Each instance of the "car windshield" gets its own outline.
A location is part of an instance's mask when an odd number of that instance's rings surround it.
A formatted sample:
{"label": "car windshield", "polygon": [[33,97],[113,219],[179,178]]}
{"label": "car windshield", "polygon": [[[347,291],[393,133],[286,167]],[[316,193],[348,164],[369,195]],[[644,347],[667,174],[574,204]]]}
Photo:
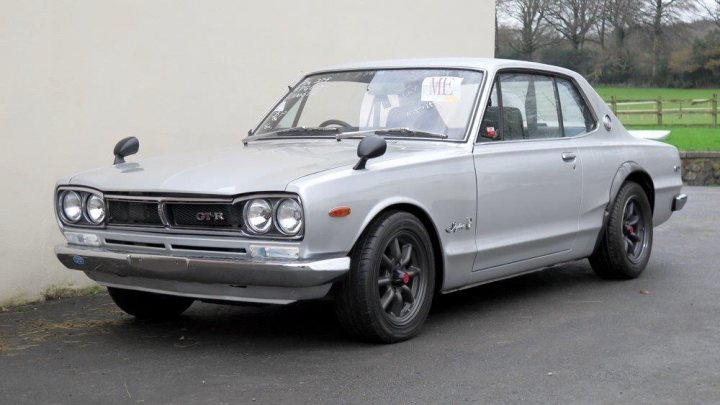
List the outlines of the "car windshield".
{"label": "car windshield", "polygon": [[342,133],[349,136],[354,132],[378,131],[380,135],[401,137],[406,136],[462,140],[469,123],[475,100],[483,78],[483,72],[454,69],[394,69],[390,70],[368,70],[324,73],[308,76],[286,95],[260,125],[253,135],[332,136]]}

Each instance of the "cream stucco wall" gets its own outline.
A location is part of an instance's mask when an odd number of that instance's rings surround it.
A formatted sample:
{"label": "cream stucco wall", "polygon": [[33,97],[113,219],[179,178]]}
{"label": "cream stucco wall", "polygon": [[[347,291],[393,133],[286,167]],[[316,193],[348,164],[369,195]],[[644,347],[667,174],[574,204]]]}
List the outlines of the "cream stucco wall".
{"label": "cream stucco wall", "polygon": [[493,51],[494,0],[307,0],[247,1],[225,0],[0,0],[0,227],[0,303],[38,298],[50,286],[87,286],[91,282],[81,273],[63,269],[52,253],[54,245],[64,241],[53,218],[52,196],[55,179],[79,171],[111,163],[114,142],[131,134],[140,137],[141,149],[137,159],[153,155],[239,141],[272,103],[301,74],[327,64],[370,59],[436,56],[491,56]]}

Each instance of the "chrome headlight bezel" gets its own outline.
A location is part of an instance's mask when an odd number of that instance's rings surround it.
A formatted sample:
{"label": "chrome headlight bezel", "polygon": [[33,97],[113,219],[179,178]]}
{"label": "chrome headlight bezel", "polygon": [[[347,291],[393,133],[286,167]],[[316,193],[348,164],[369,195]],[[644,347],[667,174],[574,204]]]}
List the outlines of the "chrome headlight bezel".
{"label": "chrome headlight bezel", "polygon": [[[61,227],[101,228],[105,226],[107,216],[106,209],[107,205],[105,201],[103,193],[97,190],[83,187],[63,186],[57,188],[55,201],[56,209],[56,215]],[[80,216],[76,221],[65,213],[64,207],[65,197],[72,194],[77,195],[80,201]],[[88,200],[92,197],[102,200],[103,211],[103,215],[93,220],[88,213],[87,206]]]}

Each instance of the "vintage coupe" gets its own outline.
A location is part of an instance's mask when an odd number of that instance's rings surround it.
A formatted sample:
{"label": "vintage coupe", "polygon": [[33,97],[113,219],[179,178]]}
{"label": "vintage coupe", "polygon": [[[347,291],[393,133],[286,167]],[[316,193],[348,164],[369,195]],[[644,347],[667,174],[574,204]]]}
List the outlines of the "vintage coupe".
{"label": "vintage coupe", "polygon": [[107,289],[118,307],[137,317],[166,317],[181,314],[195,301],[285,304],[300,300],[333,297],[340,324],[353,336],[387,343],[416,336],[427,317],[434,294],[449,292],[542,269],[561,262],[587,258],[600,277],[623,280],[639,276],[649,262],[654,227],[666,221],[688,198],[681,193],[680,158],[675,147],[631,136],[581,75],[558,67],[496,59],[422,59],[351,64],[328,68],[309,74],[287,92],[243,142],[210,151],[125,163],[124,158],[138,151],[137,138],[126,138],[115,145],[115,164],[59,180],[55,200],[58,223],[68,243],[55,248],[57,256],[67,268],[83,271]]}

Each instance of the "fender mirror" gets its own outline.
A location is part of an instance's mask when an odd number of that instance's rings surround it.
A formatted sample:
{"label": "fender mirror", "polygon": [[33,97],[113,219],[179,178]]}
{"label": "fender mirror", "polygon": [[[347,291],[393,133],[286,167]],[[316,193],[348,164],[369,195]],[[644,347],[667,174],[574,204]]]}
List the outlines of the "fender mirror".
{"label": "fender mirror", "polygon": [[360,170],[365,169],[367,160],[381,156],[386,152],[387,144],[383,137],[375,135],[369,135],[362,139],[358,145],[357,151],[357,155],[360,159],[354,167],[353,170]]}
{"label": "fender mirror", "polygon": [[121,140],[116,144],[113,152],[115,157],[114,162],[115,165],[125,163],[124,157],[131,155],[138,153],[139,148],[139,140],[135,137],[128,137]]}

